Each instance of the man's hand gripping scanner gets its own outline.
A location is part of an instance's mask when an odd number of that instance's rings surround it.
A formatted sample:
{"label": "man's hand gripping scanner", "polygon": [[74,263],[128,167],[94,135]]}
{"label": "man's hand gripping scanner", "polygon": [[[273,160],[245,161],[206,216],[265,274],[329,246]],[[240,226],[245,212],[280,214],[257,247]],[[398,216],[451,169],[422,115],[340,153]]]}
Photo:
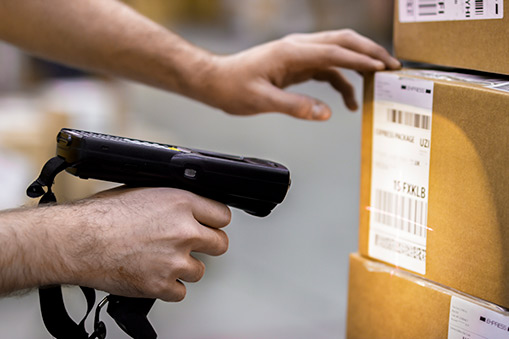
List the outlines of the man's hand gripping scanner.
{"label": "man's hand gripping scanner", "polygon": [[[27,188],[27,195],[33,198],[41,197],[39,204],[57,202],[51,189],[55,176],[63,170],[84,179],[90,178],[115,182],[137,187],[170,187],[183,189],[243,210],[250,214],[261,217],[267,216],[285,197],[290,185],[290,174],[287,168],[280,164],[265,160],[224,154],[96,133],[70,129],[62,129],[57,136],[57,154],[45,164],[38,179]],[[106,330],[104,324],[99,318],[101,308],[108,302],[107,312],[127,334],[133,338],[151,339],[158,336],[146,317],[155,300],[108,295],[98,305],[95,312],[94,331],[90,336],[86,331],[84,323],[95,303],[95,292],[92,288],[81,287],[88,304],[87,314],[78,325],[69,317],[64,306],[60,286],[41,287],[39,293],[43,320],[49,332],[56,338],[106,338]]]}

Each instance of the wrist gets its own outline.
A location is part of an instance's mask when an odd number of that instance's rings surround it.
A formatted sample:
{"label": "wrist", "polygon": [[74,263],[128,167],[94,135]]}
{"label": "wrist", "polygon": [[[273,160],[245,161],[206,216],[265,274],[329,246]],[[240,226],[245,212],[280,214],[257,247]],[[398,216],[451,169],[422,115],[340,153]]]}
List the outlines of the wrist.
{"label": "wrist", "polygon": [[[245,84],[236,80],[242,77],[242,69],[236,68],[236,64],[233,59],[235,59],[235,55],[216,55],[209,53],[195,63],[195,67],[189,67],[190,71],[183,77],[189,80],[188,86],[182,94],[208,105],[222,110],[228,113],[235,113],[237,109],[234,107],[239,98],[234,96],[239,92],[247,93],[244,88]],[[249,98],[243,98],[243,101],[249,101]]]}
{"label": "wrist", "polygon": [[68,284],[92,287],[98,275],[96,267],[104,264],[100,257],[100,252],[105,248],[101,245],[99,220],[97,216],[101,216],[101,222],[106,222],[107,216],[98,208],[94,211],[90,211],[89,206],[86,200],[81,202],[54,206],[45,211],[44,221],[49,221],[44,233],[48,243],[47,249],[55,258],[53,262],[49,264],[48,274],[43,275],[47,280],[46,284]]}
{"label": "wrist", "polygon": [[185,96],[205,103],[210,104],[210,94],[217,85],[218,65],[218,61],[221,57],[210,52],[193,45],[183,39],[176,51],[172,51],[171,56],[168,61],[168,68],[173,69],[174,75],[166,78],[169,85],[165,89],[172,91]]}
{"label": "wrist", "polygon": [[64,264],[61,259],[60,250],[54,239],[53,225],[48,224],[48,220],[44,220],[45,214],[42,208],[35,208],[31,209],[22,209],[5,212],[0,215],[0,225],[2,256],[0,260],[0,292],[7,293],[17,290],[33,288],[40,286],[59,283],[63,281],[62,277]]}
{"label": "wrist", "polygon": [[[90,258],[90,254],[85,257],[84,253],[95,247],[95,238],[89,228],[86,213],[80,212],[76,207],[67,205],[59,206],[58,205],[8,211],[0,214],[0,248],[2,248],[2,256],[0,260],[0,294],[4,294],[19,290],[34,288],[41,286],[60,284],[81,284],[88,280],[93,273],[92,267],[94,263]],[[88,243],[89,249],[85,248]]]}

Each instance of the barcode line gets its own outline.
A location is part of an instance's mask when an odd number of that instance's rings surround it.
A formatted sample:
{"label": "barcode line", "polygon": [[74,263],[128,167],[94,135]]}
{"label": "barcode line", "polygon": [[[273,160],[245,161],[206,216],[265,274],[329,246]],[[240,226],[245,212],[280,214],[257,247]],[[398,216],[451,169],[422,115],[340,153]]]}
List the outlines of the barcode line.
{"label": "barcode line", "polygon": [[378,223],[383,224],[419,237],[426,238],[427,224],[427,203],[419,200],[383,190],[376,189],[374,203],[371,209],[374,220]]}
{"label": "barcode line", "polygon": [[421,16],[428,16],[437,15],[437,5],[436,0],[419,0],[418,3],[418,15]]}
{"label": "barcode line", "polygon": [[395,252],[401,255],[403,255],[422,262],[426,262],[426,247],[420,246],[416,244],[409,243],[400,241],[391,236],[387,236],[382,234],[375,234],[374,244],[378,247],[382,248],[389,251]]}
{"label": "barcode line", "polygon": [[[439,16],[444,15],[445,11],[445,2],[437,0],[406,0],[406,9],[407,15],[412,16],[415,14],[420,17]],[[485,8],[485,0],[474,0],[465,2],[464,7],[464,12],[465,18],[471,18],[473,13],[476,16],[484,16],[485,14],[484,8]],[[495,4],[495,11],[498,15],[498,4]],[[414,13],[415,10],[418,13]]]}
{"label": "barcode line", "polygon": [[478,15],[483,15],[484,13],[484,0],[475,0],[475,14]]}
{"label": "barcode line", "polygon": [[387,120],[390,122],[404,125],[423,129],[427,130],[431,130],[431,121],[430,116],[425,115],[416,113],[409,112],[405,112],[400,110],[392,109],[389,108],[387,111]]}

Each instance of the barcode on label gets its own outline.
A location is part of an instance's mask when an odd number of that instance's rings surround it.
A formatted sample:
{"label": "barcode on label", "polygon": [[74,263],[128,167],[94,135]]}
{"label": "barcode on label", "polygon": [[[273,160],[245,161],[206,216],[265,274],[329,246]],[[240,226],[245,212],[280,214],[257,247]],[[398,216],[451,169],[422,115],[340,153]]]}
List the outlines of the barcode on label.
{"label": "barcode on label", "polygon": [[443,3],[442,1],[432,0],[418,0],[418,16],[432,16],[443,13],[443,12],[438,9],[442,8],[443,10]]}
{"label": "barcode on label", "polygon": [[390,122],[427,130],[431,130],[431,121],[430,116],[409,112],[405,112],[400,110],[392,109],[387,109],[387,120]]}
{"label": "barcode on label", "polygon": [[484,0],[475,0],[475,14],[478,15],[483,15],[484,13]]}
{"label": "barcode on label", "polygon": [[424,22],[447,21],[472,20],[481,20],[504,19],[504,0],[399,0],[399,19],[401,23],[412,22]]}
{"label": "barcode on label", "polygon": [[426,238],[427,224],[427,203],[413,198],[378,189],[375,190],[374,205],[372,211],[372,217],[376,222],[419,237]]}
{"label": "barcode on label", "polygon": [[407,0],[406,3],[406,12],[408,16],[413,17],[414,15],[414,0]]}
{"label": "barcode on label", "polygon": [[376,233],[375,237],[374,244],[379,247],[408,257],[418,261],[425,262],[426,256],[426,249],[422,247],[400,241],[391,237],[384,236]]}
{"label": "barcode on label", "polygon": [[[417,7],[418,11],[417,15],[423,17],[430,16],[434,16],[440,14],[444,14],[445,8],[445,1],[429,0],[417,0]],[[484,15],[484,0],[475,0],[473,1],[465,1],[464,4],[465,17],[469,18],[472,11],[472,5],[475,15]],[[411,15],[415,14],[413,12],[414,0],[407,0],[406,6],[407,10],[407,14]]]}

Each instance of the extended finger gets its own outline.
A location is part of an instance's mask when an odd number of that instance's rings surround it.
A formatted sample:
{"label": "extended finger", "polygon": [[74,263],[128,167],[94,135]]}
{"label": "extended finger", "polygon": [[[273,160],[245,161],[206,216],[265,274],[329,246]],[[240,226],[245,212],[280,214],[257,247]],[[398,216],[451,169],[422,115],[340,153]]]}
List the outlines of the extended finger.
{"label": "extended finger", "polygon": [[339,92],[340,92],[346,105],[350,110],[354,111],[358,109],[358,105],[355,96],[355,91],[353,86],[344,76],[338,69],[333,68],[317,73],[314,77],[315,80],[328,82]]}
{"label": "extended finger", "polygon": [[318,100],[301,94],[287,92],[273,85],[268,85],[260,89],[259,97],[263,99],[263,103],[260,108],[260,112],[277,112],[284,113],[297,118],[308,120],[326,120],[330,118],[331,114],[330,108],[326,105]]}
{"label": "extended finger", "polygon": [[380,60],[386,64],[388,68],[393,69],[397,69],[401,67],[401,65],[399,61],[390,55],[388,51],[384,48],[370,39],[357,33],[353,31],[348,31],[348,34],[344,34],[341,38],[342,42],[340,42],[341,46],[369,56],[376,59]]}
{"label": "extended finger", "polygon": [[401,67],[400,63],[396,58],[392,57],[386,49],[372,40],[352,30],[345,30],[327,31],[308,34],[300,34],[295,37],[295,39],[303,42],[338,45],[381,61],[389,68],[393,69],[397,69]]}
{"label": "extended finger", "polygon": [[366,71],[370,72],[383,70],[387,67],[382,61],[361,53],[339,46],[327,44],[321,44],[301,43],[294,45],[293,52],[289,50],[289,64],[291,70],[300,71],[312,69],[320,69],[324,70],[333,67],[340,67],[360,71]]}

